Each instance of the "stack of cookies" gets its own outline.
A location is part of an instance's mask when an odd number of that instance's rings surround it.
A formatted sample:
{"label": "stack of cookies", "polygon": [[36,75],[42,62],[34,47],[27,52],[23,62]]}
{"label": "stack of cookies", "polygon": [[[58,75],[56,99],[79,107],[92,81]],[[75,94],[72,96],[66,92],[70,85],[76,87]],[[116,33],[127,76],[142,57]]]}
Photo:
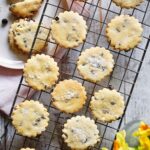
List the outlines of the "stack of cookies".
{"label": "stack of cookies", "polygon": [[[53,90],[51,94],[53,100],[51,104],[62,112],[72,114],[81,110],[86,103],[87,99],[87,94],[84,86],[76,80],[70,79],[57,82],[59,78],[59,69],[57,64],[53,58],[44,54],[37,54],[31,57],[26,63],[23,70],[23,75],[27,84],[35,90],[45,90],[53,87]],[[31,137],[35,137],[44,131],[48,125],[49,115],[45,107],[37,101],[31,100],[26,100],[14,108],[12,115],[12,123],[15,127],[18,133],[24,136]],[[51,29],[51,34],[56,43],[65,48],[73,48],[84,42],[86,38],[87,30],[86,21],[77,13],[70,11],[65,11],[64,13],[60,13],[57,17],[52,20]],[[84,50],[79,57],[77,63],[77,68],[83,79],[94,83],[99,82],[111,73],[114,67],[114,61],[113,56],[110,51],[102,47],[97,46]],[[137,45],[141,40],[141,35],[143,30],[140,23],[133,16],[125,15],[120,15],[111,20],[106,29],[106,35],[112,47],[119,50],[129,50]],[[99,131],[94,120],[84,116],[77,116],[67,120],[62,131],[62,136],[66,144],[72,149],[84,150],[95,145],[100,139]],[[124,111],[125,104],[124,99],[119,92],[105,88],[94,93],[89,104],[91,112],[94,118],[102,122],[109,123],[118,119],[121,117]],[[16,51],[20,51],[24,53],[29,53],[32,46],[33,41],[38,25],[33,21],[26,19],[20,19],[12,24],[9,33],[9,42],[12,49]],[[26,16],[31,16],[40,5],[41,0],[26,0],[22,1],[16,1],[16,3],[12,5],[10,9],[14,14],[19,11],[18,8],[22,6],[28,6],[28,4],[34,1],[36,3],[34,9],[27,10],[26,15],[22,12],[17,13],[17,16],[28,17]],[[129,8],[137,6],[142,0],[133,0],[133,2],[126,0],[112,0],[118,5],[122,7]],[[36,40],[33,49],[33,53],[41,53],[47,44],[43,41]],[[41,38],[46,39],[49,33],[44,29],[41,29],[38,34]],[[20,150],[30,150],[30,148],[23,148]]]}

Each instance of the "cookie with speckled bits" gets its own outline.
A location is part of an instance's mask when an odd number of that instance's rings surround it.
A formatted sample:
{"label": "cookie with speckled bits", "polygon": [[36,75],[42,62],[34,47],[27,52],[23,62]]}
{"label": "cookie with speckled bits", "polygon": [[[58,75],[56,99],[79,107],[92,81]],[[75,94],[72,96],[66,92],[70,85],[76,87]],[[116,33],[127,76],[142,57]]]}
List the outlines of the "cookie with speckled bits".
{"label": "cookie with speckled bits", "polygon": [[[29,53],[32,47],[33,41],[34,43],[34,38],[36,34],[38,26],[38,24],[36,22],[32,21],[26,21],[25,19],[23,23],[23,21],[17,26],[16,27],[13,31],[14,35],[14,40],[16,45],[21,51],[25,53]],[[44,28],[40,28],[38,32],[38,33],[37,37],[33,46],[32,53],[40,53],[46,49],[47,43],[48,42],[45,42],[48,36],[49,31],[48,30]],[[25,24],[23,27],[22,24]]]}
{"label": "cookie with speckled bits", "polygon": [[24,100],[26,101],[19,103],[21,104],[16,105],[12,113],[11,119],[12,117],[12,123],[16,129],[18,133],[24,136],[31,137],[36,137],[36,136],[41,134],[45,129],[48,125],[49,117],[49,113],[48,113],[46,108],[42,104],[37,101],[30,100]]}
{"label": "cookie with speckled bits", "polygon": [[130,8],[134,8],[139,5],[144,1],[142,0],[113,0],[113,1],[117,6],[121,6],[120,7],[129,9]]}
{"label": "cookie with speckled bits", "polygon": [[11,4],[9,9],[12,13],[14,15],[18,17],[24,18],[28,17],[32,17],[37,12],[40,7],[43,0],[19,0],[21,1],[16,1],[16,3]]}
{"label": "cookie with speckled bits", "polygon": [[111,21],[108,25],[106,29],[106,35],[112,47],[114,47],[116,49],[123,50],[127,50],[127,51],[137,46],[140,41],[141,41],[142,37],[141,38],[143,29],[141,25],[135,17],[127,15],[119,15],[121,16],[117,16],[113,19]]}
{"label": "cookie with speckled bits", "polygon": [[82,84],[75,80],[70,80],[72,79],[68,80],[60,81],[56,86],[53,91],[51,95],[52,95],[53,101],[53,105],[61,111],[64,112],[69,113],[73,113],[78,111],[82,108],[86,101],[87,97],[86,98],[86,93],[85,89],[82,85]]}
{"label": "cookie with speckled bits", "polygon": [[62,137],[63,137],[66,144],[72,149],[76,149],[81,150],[89,148],[87,147],[92,147],[100,140],[99,133],[99,132],[95,123],[93,119],[92,121],[90,118],[83,116],[75,116],[77,117],[72,117],[72,118],[67,120],[67,123],[64,124],[64,127],[62,131],[63,133]]}
{"label": "cookie with speckled bits", "polygon": [[103,89],[96,92],[94,93],[94,97],[93,95],[90,104],[90,108],[92,113],[95,118],[103,122],[111,122],[118,119],[123,113],[124,109],[124,100],[120,93],[119,93],[115,90]]}
{"label": "cookie with speckled bits", "polygon": [[79,72],[80,75],[83,76],[84,79],[87,80],[94,82],[97,82],[102,80],[103,78],[111,73],[114,65],[113,55],[107,50],[104,48],[97,47],[93,47],[89,49],[87,49],[81,53],[81,56],[79,56],[77,64],[77,68]]}
{"label": "cookie with speckled bits", "polygon": [[20,20],[16,20],[13,24],[12,23],[9,29],[8,36],[8,41],[11,49],[16,52],[21,52],[21,51],[15,43],[14,36],[14,31],[17,26],[25,27],[25,23],[26,25],[27,21],[30,21],[26,19],[18,19]]}
{"label": "cookie with speckled bits", "polygon": [[42,55],[36,54],[38,55],[33,56],[29,59],[28,60],[24,67],[23,72],[24,72],[23,75],[25,79],[25,80],[28,84],[30,86],[34,89],[39,90],[45,90],[52,87],[58,79],[59,71],[59,69],[56,62],[55,63],[54,59],[47,55],[41,54]]}
{"label": "cookie with speckled bits", "polygon": [[87,26],[85,21],[82,16],[81,17],[78,13],[71,11],[66,11],[62,13],[60,13],[53,21],[52,19],[51,30],[52,38],[61,46],[67,48],[72,48],[77,46],[83,42],[85,40],[87,32]]}
{"label": "cookie with speckled bits", "polygon": [[19,150],[36,150],[33,148],[22,148]]}

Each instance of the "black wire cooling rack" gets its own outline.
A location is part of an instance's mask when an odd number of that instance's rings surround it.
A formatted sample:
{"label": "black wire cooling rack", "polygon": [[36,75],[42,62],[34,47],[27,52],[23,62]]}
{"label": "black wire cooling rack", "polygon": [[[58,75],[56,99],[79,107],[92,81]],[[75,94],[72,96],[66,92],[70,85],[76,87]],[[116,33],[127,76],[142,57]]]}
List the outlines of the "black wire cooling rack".
{"label": "black wire cooling rack", "polygon": [[[109,149],[112,149],[112,147],[116,132],[120,129],[123,123],[123,119],[133,90],[145,55],[147,49],[150,41],[150,23],[148,13],[150,9],[149,1],[145,0],[141,5],[134,9],[122,9],[118,7],[110,0],[93,0],[91,1],[86,1],[79,12],[84,18],[87,22],[88,28],[88,32],[87,37],[84,43],[77,48],[69,49],[63,49],[58,46],[52,39],[39,39],[49,43],[49,50],[48,54],[52,55],[58,63],[60,68],[60,80],[68,78],[72,78],[81,82],[86,89],[88,98],[87,103],[84,107],[82,111],[73,115],[62,113],[51,105],[51,98],[50,94],[52,89],[45,91],[36,92],[36,93],[33,99],[37,100],[44,104],[48,110],[50,114],[50,120],[48,128],[39,136],[35,138],[30,138],[24,137],[18,134],[15,129],[11,125],[11,120],[6,124],[5,129],[5,133],[1,138],[2,150],[19,150],[23,147],[29,147],[34,148],[37,150],[66,150],[68,149],[61,137],[61,130],[65,121],[75,115],[83,115],[87,116],[92,117],[89,110],[89,103],[90,99],[94,92],[100,89],[105,88],[113,88],[120,92],[124,97],[126,105],[125,108],[124,115],[116,121],[109,123],[103,123],[96,120],[95,121],[97,125],[100,132],[101,140],[92,150],[99,150],[105,146]],[[105,34],[105,29],[108,22],[115,16],[122,14],[127,14],[135,16],[141,22],[144,29],[142,41],[137,47],[127,52],[119,51],[112,49],[107,41]],[[84,49],[94,46],[102,46],[109,50],[113,54],[115,62],[115,66],[113,71],[111,75],[103,80],[102,82],[96,83],[89,82],[84,80],[78,73],[76,69],[76,61],[78,57]],[[65,0],[47,0],[44,7],[43,11],[31,50],[30,56],[31,55],[36,39],[38,39],[38,33],[40,28],[44,28],[48,30],[50,35],[50,24],[51,20],[55,18],[59,12],[66,10],[66,6],[64,8],[64,4],[66,5]],[[21,100],[28,99],[30,94],[32,90],[24,81],[23,76],[20,82],[18,88],[14,101],[13,106],[15,105],[16,101]],[[70,0],[71,2],[67,9],[71,11],[74,6],[74,0]],[[22,88],[27,88],[29,92],[25,95],[22,95],[21,92]],[[63,57],[59,57],[60,51],[64,53]],[[13,109],[12,106],[11,113]]]}

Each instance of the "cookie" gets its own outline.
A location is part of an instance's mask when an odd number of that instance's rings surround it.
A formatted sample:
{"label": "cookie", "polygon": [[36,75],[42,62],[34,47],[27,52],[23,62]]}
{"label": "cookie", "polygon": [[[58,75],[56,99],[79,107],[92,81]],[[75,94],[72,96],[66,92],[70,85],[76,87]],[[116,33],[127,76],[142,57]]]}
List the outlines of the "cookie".
{"label": "cookie", "polygon": [[14,4],[18,2],[23,2],[25,0],[8,0],[8,1],[10,4]]}
{"label": "cookie", "polygon": [[[32,46],[38,26],[38,23],[35,22],[31,20],[30,21],[24,20],[24,23],[23,21],[18,25],[17,25],[13,31],[14,35],[14,39],[15,43],[20,50],[25,53],[29,53],[31,50]],[[38,32],[38,34],[35,42],[33,48],[32,53],[40,53],[46,49],[47,44],[46,40],[48,36],[49,32],[47,29],[41,27]],[[24,24],[24,26],[21,25]]]}
{"label": "cookie", "polygon": [[64,140],[71,149],[76,149],[80,150],[87,149],[89,147],[93,147],[100,139],[99,132],[95,123],[93,119],[92,121],[90,118],[83,116],[77,116],[72,118],[66,121],[68,122],[64,124],[64,127],[62,131],[63,133],[62,138],[63,136]]}
{"label": "cookie", "polygon": [[79,56],[77,64],[77,68],[79,72],[80,75],[83,76],[84,79],[87,80],[94,82],[97,82],[102,80],[103,78],[111,73],[114,65],[114,62],[112,54],[107,50],[104,48],[97,47],[93,47],[89,49],[87,49],[81,53],[81,56]]}
{"label": "cookie", "polygon": [[87,27],[86,23],[83,18],[83,17],[78,14],[78,13],[71,11],[66,11],[62,13],[60,13],[53,21],[52,19],[51,30],[52,38],[61,46],[67,48],[72,48],[77,46],[83,42],[85,40],[87,32]]}
{"label": "cookie", "polygon": [[21,1],[17,1],[16,3],[11,4],[9,9],[12,13],[14,15],[18,17],[24,18],[28,17],[32,17],[37,12],[40,7],[43,0],[19,0]]}
{"label": "cookie", "polygon": [[139,5],[141,5],[139,4],[143,2],[143,0],[113,0],[113,1],[117,6],[121,6],[120,7],[129,9],[130,8],[134,8]]}
{"label": "cookie", "polygon": [[28,84],[30,86],[34,89],[39,90],[46,90],[48,88],[52,87],[58,79],[59,72],[59,69],[56,62],[55,63],[54,59],[47,55],[41,54],[42,55],[37,54],[36,56],[33,56],[29,59],[28,60],[24,67],[23,72],[24,72],[23,75],[25,79],[25,80]]}
{"label": "cookie", "polygon": [[90,108],[92,113],[95,118],[103,122],[111,122],[118,119],[123,113],[124,111],[124,100],[120,93],[119,93],[115,90],[111,90],[107,89],[103,88],[105,89],[99,90],[99,91],[94,93],[94,96],[92,96],[90,104]]}
{"label": "cookie", "polygon": [[127,15],[119,15],[121,16],[117,16],[113,19],[111,21],[108,25],[106,29],[106,35],[112,47],[116,48],[114,49],[125,50],[129,50],[137,46],[139,42],[140,42],[142,38],[141,37],[143,29],[142,29],[141,25],[135,17]]}
{"label": "cookie", "polygon": [[86,93],[85,88],[82,86],[83,85],[75,80],[70,80],[72,79],[68,80],[61,81],[57,84],[52,93],[53,103],[53,105],[61,111],[64,112],[69,113],[73,113],[78,111],[82,108],[86,101]]}
{"label": "cookie", "polygon": [[22,148],[19,150],[36,150],[33,148]]}
{"label": "cookie", "polygon": [[8,41],[11,49],[16,52],[21,52],[21,50],[19,50],[19,49],[15,43],[14,36],[14,31],[17,26],[21,26],[24,27],[26,22],[28,21],[25,19],[18,19],[20,20],[16,20],[13,24],[12,23],[9,29],[8,36]]}
{"label": "cookie", "polygon": [[44,106],[37,101],[30,100],[24,100],[26,101],[22,102],[15,107],[12,114],[12,123],[16,129],[18,133],[24,136],[29,137],[36,137],[36,136],[41,134],[43,130],[44,132],[45,130],[45,129],[48,125],[49,118],[49,114]]}

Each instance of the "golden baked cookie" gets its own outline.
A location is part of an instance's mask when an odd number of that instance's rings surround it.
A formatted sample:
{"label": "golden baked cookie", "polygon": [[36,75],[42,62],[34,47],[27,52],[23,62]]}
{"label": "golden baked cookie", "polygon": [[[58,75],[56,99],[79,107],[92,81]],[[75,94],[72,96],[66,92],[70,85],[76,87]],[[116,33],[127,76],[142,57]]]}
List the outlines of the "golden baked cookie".
{"label": "golden baked cookie", "polygon": [[15,43],[14,36],[14,31],[17,26],[19,26],[24,27],[27,22],[27,20],[25,19],[21,19],[17,20],[10,26],[8,34],[8,41],[11,49],[16,52],[21,52],[21,49],[20,51],[18,47]]}
{"label": "golden baked cookie", "polygon": [[55,62],[53,58],[52,59],[49,55],[41,54],[42,55],[36,54],[38,55],[33,56],[29,59],[28,60],[24,67],[23,72],[24,72],[23,75],[25,79],[25,80],[28,84],[30,86],[34,89],[39,90],[46,90],[47,88],[51,88],[55,83],[58,79],[59,72],[59,69],[56,62]]}
{"label": "golden baked cookie", "polygon": [[73,113],[78,111],[82,108],[86,101],[87,97],[86,98],[86,93],[85,89],[82,85],[82,84],[75,80],[70,80],[72,79],[68,80],[61,81],[57,84],[52,93],[53,102],[52,102],[54,106],[60,110],[61,111],[68,113]]}
{"label": "golden baked cookie", "polygon": [[51,30],[52,38],[61,46],[67,48],[72,48],[77,46],[85,40],[87,32],[87,26],[85,21],[82,16],[81,16],[76,12],[70,11],[66,11],[62,13],[60,13],[53,21],[52,19]]}
{"label": "golden baked cookie", "polygon": [[12,114],[11,119],[12,117],[12,123],[16,129],[18,133],[24,136],[31,137],[36,137],[36,136],[41,134],[43,130],[44,132],[45,130],[45,129],[48,125],[49,118],[49,114],[44,106],[37,101],[30,100],[24,100],[26,101],[22,102],[15,107]]}
{"label": "golden baked cookie", "polygon": [[64,124],[64,127],[62,131],[63,133],[62,137],[63,137],[66,144],[72,149],[76,149],[80,150],[87,149],[89,147],[93,147],[100,139],[99,132],[95,123],[93,119],[92,121],[90,118],[83,116],[75,116],[77,117],[72,117],[72,118],[67,120],[67,123]]}
{"label": "golden baked cookie", "polygon": [[141,41],[142,37],[141,38],[143,29],[141,25],[135,17],[127,15],[119,15],[121,16],[117,16],[113,19],[111,21],[108,25],[106,29],[106,35],[112,47],[116,48],[114,49],[125,50],[129,50],[137,46],[140,41]]}
{"label": "golden baked cookie", "polygon": [[113,1],[116,5],[121,7],[124,8],[131,9],[129,8],[134,8],[139,5],[144,1],[142,0],[113,0]]}
{"label": "golden baked cookie", "polygon": [[[35,22],[31,20],[30,21],[24,20],[25,21],[21,21],[13,30],[14,36],[14,40],[16,45],[21,51],[25,53],[29,53],[31,50],[35,35],[38,27],[38,23]],[[48,30],[44,28],[40,28],[38,34],[38,38],[40,38],[40,39],[36,39],[32,52],[33,53],[41,53],[44,49],[45,51],[46,45],[47,45],[45,41],[46,41],[48,34]],[[22,25],[23,23],[24,25],[24,26]],[[43,40],[40,40],[41,38]]]}
{"label": "golden baked cookie", "polygon": [[124,109],[124,100],[120,93],[119,93],[115,90],[110,90],[105,88],[101,90],[98,90],[100,91],[94,93],[94,95],[91,100],[90,105],[91,111],[94,117],[99,120],[103,122],[111,122],[118,119],[123,113]]}
{"label": "golden baked cookie", "polygon": [[104,48],[97,47],[93,47],[89,49],[87,49],[81,53],[81,57],[80,55],[77,64],[77,68],[80,74],[81,75],[82,75],[85,80],[90,80],[88,81],[96,82],[101,81],[104,77],[108,75],[112,72],[114,64],[113,56],[109,51]]}
{"label": "golden baked cookie", "polygon": [[15,1],[17,2],[10,5],[10,9],[9,9],[12,13],[14,15],[18,17],[24,18],[28,17],[32,17],[37,12],[40,7],[43,0],[22,0],[18,1]]}

